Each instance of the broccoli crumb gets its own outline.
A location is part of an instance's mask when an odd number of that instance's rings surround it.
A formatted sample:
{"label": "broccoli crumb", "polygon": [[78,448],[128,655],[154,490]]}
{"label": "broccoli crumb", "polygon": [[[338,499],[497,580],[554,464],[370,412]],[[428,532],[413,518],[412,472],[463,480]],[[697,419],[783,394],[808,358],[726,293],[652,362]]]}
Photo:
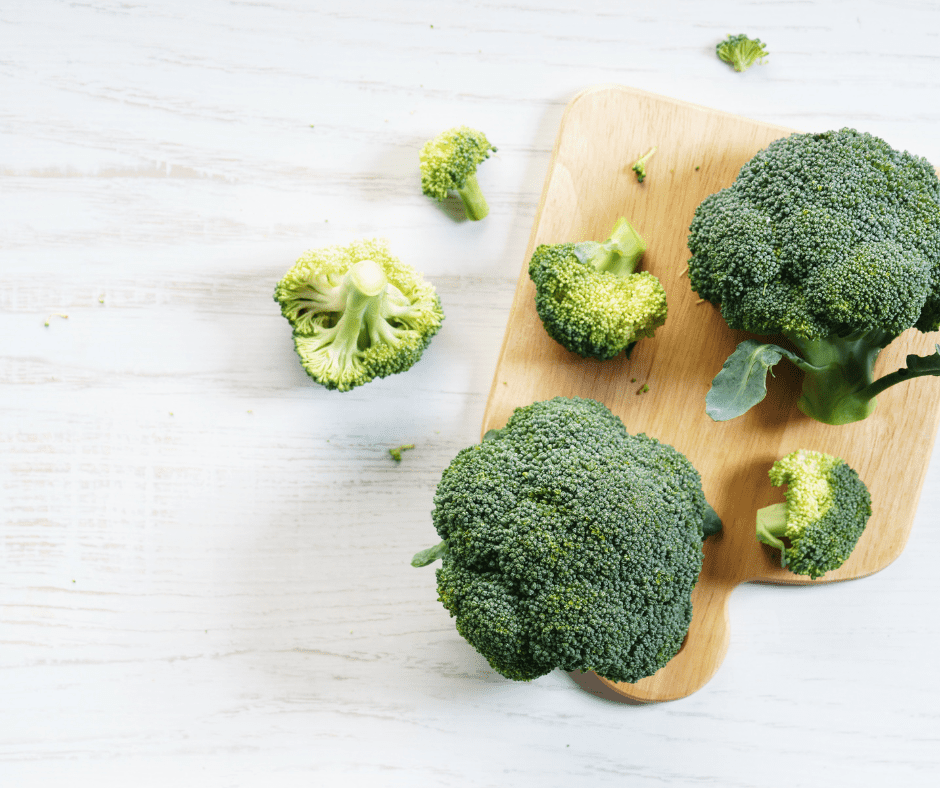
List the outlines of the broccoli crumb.
{"label": "broccoli crumb", "polygon": [[634,162],[631,168],[636,175],[637,181],[639,183],[643,183],[646,177],[646,161],[657,151],[657,146],[653,146],[644,154]]}
{"label": "broccoli crumb", "polygon": [[49,316],[44,322],[44,326],[48,327],[50,325],[50,321],[55,317],[59,317],[63,319],[68,319],[68,314],[62,313],[57,313]]}
{"label": "broccoli crumb", "polygon": [[736,72],[743,72],[756,63],[763,64],[765,59],[768,55],[765,44],[759,39],[751,39],[743,34],[733,36],[729,34],[726,39],[716,44],[716,53],[719,59],[731,65]]}
{"label": "broccoli crumb", "polygon": [[414,444],[405,444],[388,450],[392,458],[397,462],[401,462],[402,458],[402,452],[406,450],[410,450],[415,448]]}
{"label": "broccoli crumb", "polygon": [[643,384],[636,392],[637,396],[648,392],[649,390],[649,385],[647,384]]}

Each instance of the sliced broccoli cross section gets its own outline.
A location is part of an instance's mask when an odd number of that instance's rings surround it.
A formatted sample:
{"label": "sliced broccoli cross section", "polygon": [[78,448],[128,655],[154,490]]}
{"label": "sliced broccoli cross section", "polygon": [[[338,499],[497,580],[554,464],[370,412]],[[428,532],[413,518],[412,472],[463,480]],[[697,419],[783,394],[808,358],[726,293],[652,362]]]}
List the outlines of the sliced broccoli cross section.
{"label": "sliced broccoli cross section", "polygon": [[303,367],[313,380],[329,389],[346,391],[375,379],[407,370],[418,361],[431,339],[440,327],[444,316],[436,291],[415,270],[392,255],[385,241],[366,240],[309,251],[303,255],[276,286],[274,297],[293,329],[294,345]]}

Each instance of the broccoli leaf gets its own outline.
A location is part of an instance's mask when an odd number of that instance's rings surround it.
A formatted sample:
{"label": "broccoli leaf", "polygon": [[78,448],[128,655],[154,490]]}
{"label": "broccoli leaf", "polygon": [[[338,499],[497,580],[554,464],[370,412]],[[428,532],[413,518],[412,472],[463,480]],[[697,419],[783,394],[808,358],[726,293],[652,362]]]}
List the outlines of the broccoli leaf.
{"label": "broccoli leaf", "polygon": [[410,564],[414,567],[420,567],[427,566],[443,556],[447,552],[448,546],[446,540],[432,547],[424,549],[413,556]]}
{"label": "broccoli leaf", "polygon": [[775,344],[763,343],[750,339],[741,342],[728,358],[714,379],[706,398],[706,413],[715,421],[726,421],[741,415],[763,400],[767,394],[766,381],[768,371],[784,357],[801,367],[805,366],[805,361],[795,354]]}

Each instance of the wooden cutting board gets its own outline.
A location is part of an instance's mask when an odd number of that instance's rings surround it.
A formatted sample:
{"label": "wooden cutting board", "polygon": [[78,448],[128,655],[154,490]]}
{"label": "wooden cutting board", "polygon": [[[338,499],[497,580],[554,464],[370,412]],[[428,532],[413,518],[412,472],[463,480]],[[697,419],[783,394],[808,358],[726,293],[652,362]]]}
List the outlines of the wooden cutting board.
{"label": "wooden cutting board", "polygon": [[[745,333],[730,330],[714,307],[697,299],[686,274],[688,226],[701,199],[731,184],[743,164],[768,143],[793,131],[620,86],[603,86],[584,91],[571,102],[563,118],[519,280],[484,419],[483,431],[503,426],[515,408],[558,395],[598,399],[621,417],[630,433],[644,432],[683,451],[702,474],[705,494],[724,522],[723,535],[706,540],[704,567],[693,597],[694,616],[687,639],[677,656],[658,673],[633,685],[604,681],[612,691],[634,700],[661,701],[685,697],[703,686],[719,668],[729,644],[728,600],[735,586],[748,581],[800,584],[855,579],[881,570],[901,553],[909,534],[940,418],[940,379],[926,376],[895,386],[879,396],[875,415],[853,425],[829,426],[808,419],[796,409],[801,374],[788,362],[780,362],[769,381],[767,398],[746,415],[720,424],[705,416],[705,396],[712,379]],[[603,362],[584,359],[558,346],[545,332],[534,308],[534,289],[526,271],[530,255],[538,244],[604,239],[619,216],[627,216],[649,245],[640,267],[660,277],[668,296],[669,319],[652,340],[641,340],[631,355]],[[782,491],[770,484],[767,473],[774,460],[800,447],[844,457],[870,487],[874,514],[852,557],[840,569],[813,581],[779,568],[779,553],[759,543],[754,536],[754,514],[759,507],[783,500]],[[902,367],[906,353],[929,354],[937,338],[910,330],[880,355],[876,375]],[[659,148],[648,164],[646,181],[639,185],[630,164],[653,145]]]}

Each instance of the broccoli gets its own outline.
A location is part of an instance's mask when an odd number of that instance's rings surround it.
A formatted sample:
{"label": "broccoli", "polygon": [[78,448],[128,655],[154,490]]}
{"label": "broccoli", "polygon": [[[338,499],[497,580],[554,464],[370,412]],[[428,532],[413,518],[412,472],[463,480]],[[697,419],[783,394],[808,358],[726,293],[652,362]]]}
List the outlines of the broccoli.
{"label": "broccoli", "polygon": [[841,459],[816,451],[798,450],[775,462],[769,473],[773,486],[787,485],[786,503],[773,504],[758,510],[756,520],[757,539],[781,552],[781,565],[792,572],[816,578],[841,566],[850,556],[865,528],[871,513],[871,498],[868,489],[857,473]]}
{"label": "broccoli", "polygon": [[425,143],[420,153],[420,165],[423,194],[442,202],[450,191],[456,192],[464,206],[467,218],[474,221],[483,219],[488,213],[489,209],[476,177],[477,166],[498,149],[491,145],[483,133],[462,125],[446,131]]}
{"label": "broccoli", "polygon": [[940,328],[940,181],[928,161],[894,149],[878,137],[847,128],[818,134],[793,134],[772,143],[743,166],[732,186],[706,197],[696,210],[689,232],[689,276],[693,291],[719,307],[728,326],[761,335],[782,334],[797,351],[749,338],[740,344],[714,379],[705,406],[711,418],[720,421],[739,416],[765,397],[767,371],[785,356],[804,372],[799,410],[820,422],[837,425],[859,421],[873,413],[876,395],[890,386],[919,375],[940,375],[940,350],[928,356],[907,355],[907,367],[874,380],[873,367],[879,352],[908,328],[929,332]]}
{"label": "broccoli", "polygon": [[742,72],[746,70],[756,63],[763,64],[763,58],[768,56],[764,43],[759,39],[751,39],[744,34],[734,35],[729,34],[726,39],[716,44],[716,53],[719,59],[733,66],[735,71]]}
{"label": "broccoli", "polygon": [[406,444],[391,448],[388,450],[391,457],[398,463],[400,463],[402,459],[402,455],[403,451],[415,449],[415,444]]}
{"label": "broccoli", "polygon": [[605,360],[625,351],[629,352],[639,339],[653,336],[656,329],[664,324],[667,314],[666,294],[659,280],[648,272],[634,272],[646,248],[645,242],[624,217],[616,222],[609,238],[603,242],[564,243],[538,246],[530,259],[529,274],[536,287],[535,307],[548,334],[565,348],[582,356]]}
{"label": "broccoli", "polygon": [[701,571],[705,534],[720,531],[721,523],[705,499],[698,472],[681,452],[648,436],[628,434],[621,420],[601,403],[588,399],[558,397],[517,408],[503,429],[489,431],[481,443],[461,450],[443,473],[434,498],[433,521],[442,542],[414,556],[413,565],[424,566],[441,557],[443,565],[436,572],[439,600],[456,620],[457,631],[505,678],[528,681],[557,669],[594,672],[613,681],[634,682],[659,670],[677,653],[687,633],[692,615],[691,593]]}
{"label": "broccoli", "polygon": [[643,183],[646,177],[646,162],[656,151],[658,147],[654,146],[634,162],[631,168],[636,175],[638,183]]}
{"label": "broccoli", "polygon": [[444,315],[435,289],[410,266],[401,262],[390,253],[387,243],[380,240],[361,240],[345,246],[336,245],[306,252],[277,284],[274,297],[292,327],[295,349],[306,372],[318,383],[329,389],[346,391],[375,379],[405,371],[418,361],[433,336],[440,328]]}

